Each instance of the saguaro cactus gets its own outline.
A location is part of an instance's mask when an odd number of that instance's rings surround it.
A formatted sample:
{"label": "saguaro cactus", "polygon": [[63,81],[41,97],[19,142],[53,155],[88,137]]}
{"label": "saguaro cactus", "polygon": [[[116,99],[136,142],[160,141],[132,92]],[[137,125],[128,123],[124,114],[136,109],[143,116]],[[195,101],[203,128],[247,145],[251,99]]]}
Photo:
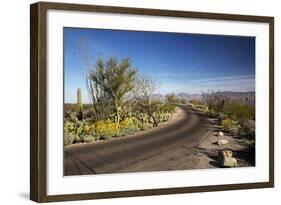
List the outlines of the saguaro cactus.
{"label": "saguaro cactus", "polygon": [[83,118],[83,108],[82,97],[81,90],[79,87],[77,90],[77,118],[80,122]]}

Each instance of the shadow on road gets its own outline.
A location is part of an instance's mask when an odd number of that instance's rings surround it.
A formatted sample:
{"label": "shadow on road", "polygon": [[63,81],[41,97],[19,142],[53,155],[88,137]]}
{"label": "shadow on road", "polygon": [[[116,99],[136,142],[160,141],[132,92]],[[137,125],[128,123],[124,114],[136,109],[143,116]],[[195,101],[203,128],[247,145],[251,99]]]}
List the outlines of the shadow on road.
{"label": "shadow on road", "polygon": [[[79,175],[86,174],[96,174],[96,171],[92,168],[89,166],[78,157],[71,155],[73,154],[65,153],[65,156],[69,158],[72,162],[74,167],[75,167],[76,173],[77,171]],[[65,176],[68,171],[66,168],[64,171],[64,174]]]}

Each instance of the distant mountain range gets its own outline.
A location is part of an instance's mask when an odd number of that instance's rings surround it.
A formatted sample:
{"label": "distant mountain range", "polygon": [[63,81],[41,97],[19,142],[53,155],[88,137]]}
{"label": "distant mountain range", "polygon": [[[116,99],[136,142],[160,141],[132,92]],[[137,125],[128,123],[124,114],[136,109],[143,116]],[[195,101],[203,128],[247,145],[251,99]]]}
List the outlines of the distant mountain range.
{"label": "distant mountain range", "polygon": [[[254,91],[248,92],[239,92],[229,91],[225,91],[223,92],[219,92],[220,94],[244,103],[255,104],[255,93]],[[175,94],[177,98],[187,100],[187,101],[192,100],[200,100],[202,99],[202,95],[200,94],[192,94],[181,92],[182,93]],[[154,99],[157,99],[164,102],[166,98],[165,99],[165,95],[161,94],[155,94],[151,97]]]}
{"label": "distant mountain range", "polygon": [[254,106],[255,102],[255,93],[254,91],[248,92],[239,92],[225,91],[227,92],[222,92],[224,96],[225,95],[231,98],[232,99],[236,100],[243,103],[253,104]]}
{"label": "distant mountain range", "polygon": [[[176,97],[180,99],[191,100],[195,99],[198,100],[202,99],[202,98],[201,94],[191,94],[180,92],[182,93],[175,94]],[[165,101],[166,97],[166,95],[160,94],[153,94],[152,99],[157,99],[161,101]]]}

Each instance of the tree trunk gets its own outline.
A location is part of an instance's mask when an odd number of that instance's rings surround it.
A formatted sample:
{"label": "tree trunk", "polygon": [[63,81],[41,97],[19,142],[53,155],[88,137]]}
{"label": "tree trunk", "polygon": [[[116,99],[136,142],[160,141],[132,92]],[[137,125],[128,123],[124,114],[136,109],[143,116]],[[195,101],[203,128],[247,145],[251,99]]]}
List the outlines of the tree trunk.
{"label": "tree trunk", "polygon": [[152,118],[153,122],[153,126],[156,127],[158,126],[158,123],[154,115],[149,112],[150,113],[148,113],[151,118]]}
{"label": "tree trunk", "polygon": [[115,122],[117,125],[118,127],[120,120],[120,118],[119,107],[116,99],[114,99],[114,105],[115,113],[116,119],[115,117]]}
{"label": "tree trunk", "polygon": [[155,127],[159,126],[158,125],[157,121],[155,117],[151,112],[150,103],[150,101],[148,101],[147,106],[147,112],[149,116],[153,119],[153,126]]}

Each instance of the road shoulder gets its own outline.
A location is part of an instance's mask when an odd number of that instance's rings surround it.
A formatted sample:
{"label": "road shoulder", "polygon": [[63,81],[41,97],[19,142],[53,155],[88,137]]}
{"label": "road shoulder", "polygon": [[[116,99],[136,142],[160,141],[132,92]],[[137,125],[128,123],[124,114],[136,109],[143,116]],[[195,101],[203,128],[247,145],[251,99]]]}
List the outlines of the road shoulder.
{"label": "road shoulder", "polygon": [[106,140],[99,140],[91,142],[85,143],[80,143],[68,145],[64,146],[65,151],[66,150],[79,147],[88,144],[104,144],[109,143],[113,141],[116,141],[125,140],[129,138],[137,137],[141,137],[148,134],[155,132],[164,128],[165,129],[170,127],[183,120],[185,119],[186,113],[184,109],[179,107],[176,107],[171,119],[165,122],[161,122],[157,127],[153,127],[145,130],[141,130],[131,135],[114,137],[111,138]]}
{"label": "road shoulder", "polygon": [[[218,155],[218,151],[224,151],[228,150],[232,151],[233,155],[236,159],[238,163],[238,167],[246,167],[255,166],[255,151],[252,145],[251,145],[239,138],[234,136],[229,135],[225,133],[223,137],[218,137],[217,131],[209,131],[202,139],[198,147],[197,157],[198,159],[198,169],[207,168],[219,168]],[[224,145],[219,145],[218,143],[219,139],[227,140],[228,143]]]}

